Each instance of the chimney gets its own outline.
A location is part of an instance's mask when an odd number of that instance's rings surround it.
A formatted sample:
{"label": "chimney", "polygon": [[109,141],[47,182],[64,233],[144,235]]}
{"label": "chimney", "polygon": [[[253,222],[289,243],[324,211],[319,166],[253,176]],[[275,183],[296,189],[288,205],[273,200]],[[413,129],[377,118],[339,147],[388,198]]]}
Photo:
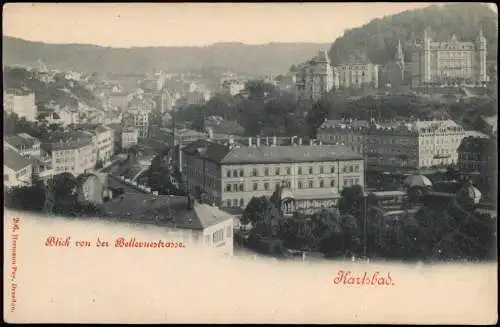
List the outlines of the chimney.
{"label": "chimney", "polygon": [[256,146],[259,147],[260,147],[260,137],[257,137],[256,140]]}
{"label": "chimney", "polygon": [[252,137],[249,137],[248,140],[248,146],[251,147],[252,145]]}

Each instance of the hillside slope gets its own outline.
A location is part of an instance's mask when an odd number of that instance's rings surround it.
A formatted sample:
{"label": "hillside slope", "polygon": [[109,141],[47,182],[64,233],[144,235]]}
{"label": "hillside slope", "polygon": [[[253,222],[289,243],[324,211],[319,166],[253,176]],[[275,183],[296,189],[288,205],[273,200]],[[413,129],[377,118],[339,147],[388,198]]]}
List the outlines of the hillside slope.
{"label": "hillside slope", "polygon": [[314,55],[321,48],[327,49],[331,44],[299,43],[272,43],[260,45],[248,45],[240,43],[220,43],[203,47],[155,47],[115,48],[92,45],[69,44],[65,45],[26,41],[21,39],[3,36],[3,65],[36,65],[39,58],[49,67],[64,70],[76,70],[86,72],[139,73],[161,69],[175,72],[200,69],[204,67],[215,67],[248,74],[278,74],[288,70],[293,63],[301,62]]}
{"label": "hillside slope", "polygon": [[456,3],[442,6],[436,5],[421,9],[407,11],[380,19],[376,19],[361,27],[346,31],[343,36],[335,40],[329,51],[330,58],[334,64],[341,64],[356,60],[368,60],[374,63],[383,64],[394,58],[398,39],[403,44],[407,41],[422,39],[425,28],[430,26],[431,36],[437,40],[448,40],[454,33],[459,40],[469,41],[475,40],[481,28],[488,42],[488,60],[496,60],[498,43],[498,15],[484,4],[476,3]]}

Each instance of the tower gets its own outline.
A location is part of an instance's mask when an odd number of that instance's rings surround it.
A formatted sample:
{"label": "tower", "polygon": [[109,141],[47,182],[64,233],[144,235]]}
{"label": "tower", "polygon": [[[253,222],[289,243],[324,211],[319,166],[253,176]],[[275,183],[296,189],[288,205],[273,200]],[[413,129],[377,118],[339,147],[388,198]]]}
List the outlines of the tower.
{"label": "tower", "polygon": [[481,29],[478,36],[476,40],[476,48],[477,64],[478,62],[477,69],[477,82],[480,83],[486,81],[487,81],[486,67],[486,63],[487,43],[486,38],[484,37],[482,29]]}
{"label": "tower", "polygon": [[404,74],[405,68],[404,55],[401,44],[400,40],[398,40],[398,45],[397,47],[395,59],[397,64],[401,71],[401,82],[405,81],[404,80]]}
{"label": "tower", "polygon": [[429,28],[426,28],[424,32],[423,45],[423,77],[423,82],[426,83],[430,83],[431,81],[431,66],[430,64],[431,60],[431,55],[430,50],[431,46],[431,39],[429,35]]}

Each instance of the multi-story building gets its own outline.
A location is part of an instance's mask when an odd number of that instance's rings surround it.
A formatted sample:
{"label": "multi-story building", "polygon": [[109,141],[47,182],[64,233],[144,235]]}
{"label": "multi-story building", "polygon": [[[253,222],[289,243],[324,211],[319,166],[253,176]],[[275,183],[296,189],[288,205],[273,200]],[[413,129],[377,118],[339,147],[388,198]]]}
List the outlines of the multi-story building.
{"label": "multi-story building", "polygon": [[17,151],[8,147],[4,147],[4,174],[4,187],[27,186],[31,185],[32,181],[32,162],[28,159],[19,154]]}
{"label": "multi-story building", "polygon": [[317,56],[297,67],[296,78],[296,91],[299,99],[306,99],[314,102],[319,100],[324,95],[334,88],[338,88],[338,79],[332,67],[326,51],[320,50]]}
{"label": "multi-story building", "polygon": [[236,80],[232,79],[234,80],[226,80],[221,84],[221,88],[223,92],[231,95],[232,96],[239,94],[241,91],[245,89],[245,82],[240,80]]}
{"label": "multi-story building", "polygon": [[41,157],[41,142],[36,138],[29,135],[25,133],[21,133],[19,134],[5,137],[4,142],[4,146],[11,148],[16,151],[23,156],[30,157]]}
{"label": "multi-story building", "polygon": [[123,149],[127,149],[133,146],[138,144],[139,136],[139,131],[137,128],[129,127],[125,126],[121,131],[121,133],[120,144]]}
{"label": "multi-story building", "polygon": [[154,101],[146,99],[135,98],[130,101],[127,109],[125,113],[124,118],[126,124],[139,130],[139,138],[145,138],[148,136],[149,128],[149,122],[150,116],[154,108]]}
{"label": "multi-story building", "polygon": [[24,117],[27,121],[36,121],[38,113],[38,109],[35,103],[35,94],[31,92],[24,90],[19,90],[8,90],[4,91],[4,100],[3,98],[4,110],[6,112],[13,113],[17,114],[20,118]]}
{"label": "multi-story building", "polygon": [[206,103],[210,98],[210,94],[208,92],[204,92],[196,90],[196,91],[186,93],[186,94],[180,101],[182,105],[202,105]]}
{"label": "multi-story building", "polygon": [[248,147],[229,143],[224,144],[201,140],[190,143],[182,149],[182,183],[187,191],[221,207],[244,209],[253,196],[271,196],[278,187],[284,184],[289,188],[298,210],[312,210],[335,205],[344,187],[354,185],[364,185],[364,163],[363,158],[346,147],[337,145],[301,145],[279,146],[276,141],[270,146],[261,145],[258,137],[255,143],[250,137]]}
{"label": "multi-story building", "polygon": [[43,143],[42,146],[47,153],[52,157],[52,166],[55,174],[59,174],[65,172],[71,173],[76,176],[94,169],[97,162],[97,138],[92,133],[80,132],[74,132],[67,135],[55,138],[46,143]]}
{"label": "multi-story building", "polygon": [[[114,134],[114,141],[117,146],[122,149],[127,149],[133,146],[138,144],[139,136],[139,129],[129,126],[123,126],[119,124],[110,124],[106,126],[113,130]],[[115,149],[116,151],[116,146]]]}
{"label": "multi-story building", "polygon": [[486,66],[487,42],[481,30],[474,42],[459,42],[454,34],[450,39],[443,42],[435,41],[430,37],[428,28],[426,29],[423,36],[423,42],[419,44],[414,42],[407,45],[407,51],[411,53],[412,81],[412,87],[428,84],[445,84],[458,83],[477,84],[488,81]]}
{"label": "multi-story building", "polygon": [[338,75],[338,83],[339,87],[344,88],[359,88],[369,86],[374,88],[378,88],[379,65],[374,64],[370,63],[356,63],[354,64],[348,64],[336,66],[335,70]]}
{"label": "multi-story building", "polygon": [[497,151],[495,147],[495,143],[493,139],[482,138],[478,137],[465,137],[462,141],[458,149],[458,166],[461,171],[468,172],[477,172],[484,176],[488,176],[490,171],[491,165],[496,159],[496,155]]}
{"label": "multi-story building", "polygon": [[378,124],[374,121],[369,123],[365,121],[330,121],[326,120],[318,130],[318,139],[331,144],[345,144],[358,153],[366,156],[369,168],[385,168],[418,169],[453,164],[457,162],[458,156],[457,150],[466,133],[463,128],[451,120],[442,120],[401,122]]}
{"label": "multi-story building", "polygon": [[92,133],[95,139],[97,151],[97,160],[104,163],[110,160],[114,152],[115,133],[113,129],[109,127],[104,125],[86,124],[76,125],[75,129],[82,131],[87,131]]}

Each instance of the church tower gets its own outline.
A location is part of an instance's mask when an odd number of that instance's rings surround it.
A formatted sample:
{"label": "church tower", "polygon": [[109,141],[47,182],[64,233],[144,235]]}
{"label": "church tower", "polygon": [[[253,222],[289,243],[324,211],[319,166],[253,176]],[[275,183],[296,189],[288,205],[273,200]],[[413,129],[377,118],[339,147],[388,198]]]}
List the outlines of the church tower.
{"label": "church tower", "polygon": [[482,82],[487,81],[486,64],[487,42],[482,30],[480,30],[479,34],[476,40],[476,53],[478,65],[477,68],[477,72],[478,78],[477,82]]}

